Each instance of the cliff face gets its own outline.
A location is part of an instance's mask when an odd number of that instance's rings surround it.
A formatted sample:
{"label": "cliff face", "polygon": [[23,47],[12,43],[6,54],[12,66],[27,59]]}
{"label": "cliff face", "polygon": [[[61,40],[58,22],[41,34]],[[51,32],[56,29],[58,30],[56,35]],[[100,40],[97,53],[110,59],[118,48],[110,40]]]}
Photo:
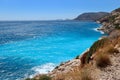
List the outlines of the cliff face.
{"label": "cliff face", "polygon": [[92,12],[88,13],[84,13],[80,15],[76,18],[74,20],[87,21],[95,21],[107,15],[109,15],[109,13],[105,12],[99,12],[93,13],[95,12]]}
{"label": "cliff face", "polygon": [[99,22],[103,25],[101,29],[102,30],[107,33],[109,33],[115,29],[120,29],[120,8],[119,8],[115,10],[110,13],[110,15],[104,17],[99,20]]}

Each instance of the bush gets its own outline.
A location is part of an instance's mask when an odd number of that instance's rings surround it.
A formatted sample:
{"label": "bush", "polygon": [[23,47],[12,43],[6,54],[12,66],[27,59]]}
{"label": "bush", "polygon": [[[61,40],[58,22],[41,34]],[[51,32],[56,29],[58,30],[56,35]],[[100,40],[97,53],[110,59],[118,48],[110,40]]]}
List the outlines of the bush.
{"label": "bush", "polygon": [[35,79],[27,78],[24,80],[37,80]]}
{"label": "bush", "polygon": [[32,80],[30,78],[26,78],[25,80]]}
{"label": "bush", "polygon": [[113,23],[117,20],[114,19],[120,15],[112,15],[108,17],[109,22]]}
{"label": "bush", "polygon": [[119,51],[113,47],[111,47],[108,51],[108,53],[112,54],[115,53],[119,53]]}
{"label": "bush", "polygon": [[39,80],[51,80],[51,77],[44,75],[42,76],[41,76]]}
{"label": "bush", "polygon": [[79,55],[77,56],[76,57],[75,59],[79,59]]}
{"label": "bush", "polygon": [[110,16],[109,18],[109,22],[114,22],[115,21],[115,17],[117,16]]}
{"label": "bush", "polygon": [[114,11],[119,12],[120,12],[120,8],[119,8]]}
{"label": "bush", "polygon": [[96,66],[100,68],[104,68],[111,64],[110,57],[106,54],[99,54],[97,57],[96,62]]}
{"label": "bush", "polygon": [[87,54],[88,56],[89,51],[85,53],[84,53],[80,59],[81,61],[81,67],[83,67],[86,62]]}
{"label": "bush", "polygon": [[120,29],[120,24],[115,24],[115,29]]}
{"label": "bush", "polygon": [[107,43],[109,40],[107,38],[103,38],[103,39],[96,41],[91,47],[89,51],[89,55],[88,53],[86,60],[88,64],[90,59],[90,58],[92,55],[94,53],[99,49],[103,47],[105,43]]}
{"label": "bush", "polygon": [[58,66],[57,66],[53,69],[58,69],[60,67]]}

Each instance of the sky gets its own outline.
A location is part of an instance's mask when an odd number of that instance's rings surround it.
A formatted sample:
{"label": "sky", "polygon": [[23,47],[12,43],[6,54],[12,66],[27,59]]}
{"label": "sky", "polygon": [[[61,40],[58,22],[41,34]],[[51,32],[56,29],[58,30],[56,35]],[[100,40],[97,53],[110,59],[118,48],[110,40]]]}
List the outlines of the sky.
{"label": "sky", "polygon": [[0,0],[0,20],[48,20],[65,19],[72,19],[76,17],[82,13],[87,12],[101,12],[99,11],[109,12],[119,7],[120,7],[120,0]]}

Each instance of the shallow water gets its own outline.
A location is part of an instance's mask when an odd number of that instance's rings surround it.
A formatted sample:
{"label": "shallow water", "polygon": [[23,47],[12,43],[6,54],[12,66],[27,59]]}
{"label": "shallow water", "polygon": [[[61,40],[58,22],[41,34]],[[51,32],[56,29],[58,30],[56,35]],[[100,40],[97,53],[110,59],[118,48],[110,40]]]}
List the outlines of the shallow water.
{"label": "shallow water", "polygon": [[92,45],[94,41],[95,41],[102,35],[101,33],[94,30],[94,28],[98,27],[101,25],[94,22],[88,22],[68,21],[22,21],[17,22],[13,21],[15,22],[0,22],[0,80],[18,80],[25,77],[31,76],[37,73],[46,73],[53,69],[54,67],[62,62],[69,60],[74,58]]}

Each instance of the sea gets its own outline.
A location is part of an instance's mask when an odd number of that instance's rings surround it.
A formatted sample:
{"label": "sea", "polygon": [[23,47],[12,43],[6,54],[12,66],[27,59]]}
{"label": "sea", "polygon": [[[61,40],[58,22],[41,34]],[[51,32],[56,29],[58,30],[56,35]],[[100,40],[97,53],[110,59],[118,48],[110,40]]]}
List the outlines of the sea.
{"label": "sea", "polygon": [[73,21],[0,21],[0,80],[24,80],[24,78],[31,77],[32,77],[37,74],[45,74],[51,71],[52,70],[62,62],[64,62],[72,59],[79,55],[87,49],[90,48],[91,45],[102,36],[105,35],[100,32],[96,30],[96,28],[101,26],[101,25],[95,22],[91,22]]}

